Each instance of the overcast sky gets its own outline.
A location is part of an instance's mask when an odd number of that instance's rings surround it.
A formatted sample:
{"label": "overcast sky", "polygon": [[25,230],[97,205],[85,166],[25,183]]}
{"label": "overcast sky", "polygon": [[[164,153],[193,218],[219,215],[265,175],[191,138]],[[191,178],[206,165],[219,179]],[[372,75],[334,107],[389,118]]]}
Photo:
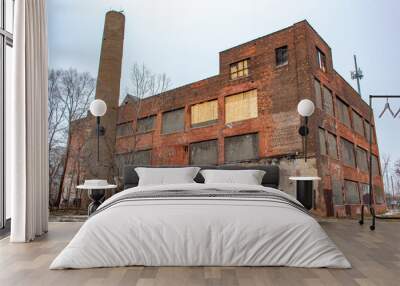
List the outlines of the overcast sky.
{"label": "overcast sky", "polygon": [[[129,68],[134,62],[144,63],[154,72],[164,72],[171,78],[173,88],[214,75],[218,73],[218,55],[220,51],[289,26],[306,18],[310,23],[332,48],[334,67],[354,88],[357,84],[350,79],[350,72],[353,68],[353,53],[357,54],[358,59],[365,76],[361,83],[363,96],[366,100],[369,94],[400,94],[400,78],[399,74],[400,52],[400,0],[367,0],[305,1],[231,0],[95,0],[48,0],[49,48],[50,68],[75,68],[81,71],[87,71],[97,77],[97,72],[105,13],[110,10],[123,10],[126,17],[123,70],[121,86],[121,94],[125,93],[127,89]],[[388,115],[382,119],[376,119],[378,138],[381,154],[390,153],[393,158],[400,159],[400,118],[392,119]],[[393,100],[391,105],[395,112],[400,108],[400,100]],[[375,113],[379,115],[384,103],[376,104]]]}

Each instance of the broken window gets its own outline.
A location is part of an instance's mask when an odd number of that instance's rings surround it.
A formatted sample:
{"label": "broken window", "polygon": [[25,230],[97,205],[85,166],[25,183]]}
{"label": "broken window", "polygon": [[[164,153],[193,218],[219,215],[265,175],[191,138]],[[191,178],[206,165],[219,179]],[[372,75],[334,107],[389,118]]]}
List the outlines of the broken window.
{"label": "broken window", "polygon": [[337,97],[336,96],[337,111],[337,115],[340,121],[344,124],[349,127],[351,127],[350,121],[349,110],[349,106],[340,99]]}
{"label": "broken window", "polygon": [[228,123],[239,121],[251,118],[256,118],[258,115],[257,90],[255,89],[249,91],[225,97],[225,122]]}
{"label": "broken window", "polygon": [[224,145],[225,149],[224,151],[225,159],[225,163],[247,161],[253,160],[258,158],[258,134],[249,134],[230,137],[226,137],[224,141]]}
{"label": "broken window", "polygon": [[217,165],[218,161],[218,141],[216,140],[207,140],[209,141],[205,141],[193,143],[192,142],[189,146],[190,152],[189,159],[190,165],[195,165],[199,166],[204,165]]}
{"label": "broken window", "polygon": [[323,155],[327,155],[326,143],[325,136],[325,130],[321,128],[319,128],[319,136],[320,150],[320,154]]}
{"label": "broken window", "polygon": [[331,158],[338,159],[337,143],[336,136],[333,134],[329,132],[327,134],[327,140],[328,154]]}
{"label": "broken window", "polygon": [[216,100],[211,100],[213,101],[209,101],[197,104],[191,106],[191,126],[194,127],[199,127],[209,125],[217,122],[218,118],[218,101]]}
{"label": "broken window", "polygon": [[119,137],[133,135],[133,132],[132,121],[130,121],[128,122],[122,123],[117,125],[116,130],[116,136]]}
{"label": "broken window", "polygon": [[162,116],[162,134],[167,134],[172,133],[179,132],[184,130],[184,108],[180,108],[182,109],[171,110],[173,111],[164,112]]}
{"label": "broken window", "polygon": [[334,205],[343,205],[343,199],[342,184],[341,180],[335,177],[337,176],[332,176],[332,200]]}
{"label": "broken window", "polygon": [[364,127],[363,119],[358,113],[353,110],[352,113],[352,118],[353,128],[355,132],[362,136],[365,136]]}
{"label": "broken window", "polygon": [[324,86],[323,89],[323,107],[324,111],[328,113],[329,115],[334,116],[333,102],[333,98],[332,93],[328,88]]}
{"label": "broken window", "polygon": [[276,66],[286,65],[288,62],[288,47],[286,46],[285,46],[275,49],[276,62]]}
{"label": "broken window", "polygon": [[137,122],[137,128],[136,128],[138,133],[143,133],[148,132],[154,130],[154,126],[156,115],[152,115],[150,116],[138,119]]}
{"label": "broken window", "polygon": [[230,67],[230,78],[232,79],[236,79],[242,77],[248,76],[249,72],[248,66],[249,62],[249,59],[247,59],[231,64]]}
{"label": "broken window", "polygon": [[316,102],[316,106],[321,109],[322,109],[322,100],[321,83],[316,79],[314,79],[314,87]]}
{"label": "broken window", "polygon": [[360,198],[359,194],[358,187],[357,183],[353,181],[346,180],[344,181],[345,191],[345,198],[346,204],[360,204]]}
{"label": "broken window", "polygon": [[318,48],[317,49],[317,62],[320,69],[325,72],[327,71],[326,58],[325,54]]}
{"label": "broken window", "polygon": [[368,166],[367,151],[358,146],[356,148],[356,154],[357,166],[361,171],[368,172],[369,169]]}

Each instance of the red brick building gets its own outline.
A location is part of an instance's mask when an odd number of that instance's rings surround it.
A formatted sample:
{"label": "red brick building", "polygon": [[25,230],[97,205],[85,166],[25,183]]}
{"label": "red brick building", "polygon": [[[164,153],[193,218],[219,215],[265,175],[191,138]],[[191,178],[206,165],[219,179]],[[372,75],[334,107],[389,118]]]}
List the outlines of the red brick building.
{"label": "red brick building", "polygon": [[[291,194],[295,194],[295,185],[287,177],[297,175],[320,176],[323,180],[315,186],[315,212],[329,216],[335,215],[340,216],[359,214],[361,200],[368,201],[368,155],[369,107],[358,94],[333,68],[331,48],[305,20],[284,29],[221,52],[219,56],[220,69],[219,74],[139,101],[131,97],[119,107],[116,131],[115,160],[115,173],[120,175],[123,164],[169,165],[249,163],[270,164],[279,164],[281,169],[281,189]],[[302,141],[297,131],[302,121],[297,112],[297,103],[304,98],[312,100],[316,106],[316,111],[310,119],[309,160],[305,164],[302,152]],[[378,212],[385,209],[382,177],[380,172],[378,147],[374,139],[372,150],[375,193],[374,198]],[[93,118],[87,118],[84,124],[94,126]]]}

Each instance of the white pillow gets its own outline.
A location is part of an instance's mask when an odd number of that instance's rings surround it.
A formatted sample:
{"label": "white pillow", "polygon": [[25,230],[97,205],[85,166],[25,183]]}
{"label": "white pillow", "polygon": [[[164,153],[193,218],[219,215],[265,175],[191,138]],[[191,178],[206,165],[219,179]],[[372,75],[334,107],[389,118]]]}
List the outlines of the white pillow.
{"label": "white pillow", "polygon": [[201,168],[197,167],[193,167],[173,168],[156,168],[136,167],[135,170],[139,177],[138,187],[139,186],[154,185],[175,184],[195,183],[194,179]]}
{"label": "white pillow", "polygon": [[231,183],[240,184],[257,185],[261,185],[264,176],[266,172],[261,170],[223,170],[205,169],[200,172],[204,178],[206,184],[213,183]]}

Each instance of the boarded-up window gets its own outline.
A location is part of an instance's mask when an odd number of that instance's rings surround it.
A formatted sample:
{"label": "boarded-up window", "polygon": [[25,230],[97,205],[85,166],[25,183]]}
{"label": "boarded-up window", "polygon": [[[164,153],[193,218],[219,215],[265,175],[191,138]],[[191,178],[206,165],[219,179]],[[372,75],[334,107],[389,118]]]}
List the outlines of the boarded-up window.
{"label": "boarded-up window", "polygon": [[380,166],[378,159],[375,155],[372,155],[372,172],[373,176],[379,176],[380,174],[380,168],[379,164]]}
{"label": "boarded-up window", "polygon": [[336,136],[333,134],[328,132],[327,135],[327,140],[328,154],[331,158],[338,159],[338,155],[337,146]]}
{"label": "boarded-up window", "polygon": [[360,183],[359,185],[360,189],[360,192],[361,198],[364,204],[369,204],[369,185],[364,183]]}
{"label": "boarded-up window", "polygon": [[115,157],[115,162],[120,174],[122,174],[124,166],[129,165],[142,165],[144,166],[151,165],[151,149],[147,150],[142,150],[134,152],[130,152],[121,154],[117,154]]}
{"label": "boarded-up window", "polygon": [[207,141],[192,143],[189,145],[190,151],[190,160],[189,160],[191,165],[217,165],[218,161],[218,145],[217,140],[209,140]]}
{"label": "boarded-up window", "polygon": [[258,115],[257,92],[257,90],[251,90],[249,91],[225,97],[225,122],[228,123],[239,121],[251,118],[256,118]]}
{"label": "boarded-up window", "polygon": [[342,101],[341,99],[337,98],[336,97],[337,111],[337,115],[340,121],[344,124],[349,127],[351,127],[350,120],[349,112],[349,108],[347,104]]}
{"label": "boarded-up window", "polygon": [[384,202],[384,193],[382,188],[378,186],[374,186],[374,195],[376,204],[383,204]]}
{"label": "boarded-up window", "polygon": [[249,59],[247,59],[231,64],[230,67],[230,78],[233,79],[239,78],[241,77],[248,76],[249,72],[248,66],[249,62]]}
{"label": "boarded-up window", "polygon": [[242,135],[230,137],[226,137],[224,141],[225,151],[224,149],[225,161],[227,163],[232,162],[236,162],[253,160],[258,158],[258,134],[245,134],[247,135]]}
{"label": "boarded-up window", "polygon": [[324,86],[323,89],[323,108],[325,111],[326,112],[332,116],[334,116],[333,101],[333,99],[332,94],[330,90]]}
{"label": "boarded-up window", "polygon": [[162,133],[165,134],[183,131],[184,129],[184,108],[180,108],[182,109],[173,110],[173,111],[164,112],[162,116]]}
{"label": "boarded-up window", "polygon": [[314,80],[314,89],[315,93],[316,105],[318,108],[322,109],[322,98],[321,85],[319,81],[315,79]]}
{"label": "boarded-up window", "polygon": [[355,132],[362,136],[365,136],[364,127],[363,119],[358,113],[353,110],[352,115],[353,119],[352,117],[353,128]]}
{"label": "boarded-up window", "polygon": [[319,128],[319,136],[320,150],[320,154],[323,155],[327,155],[326,143],[325,136],[325,130],[321,128]]}
{"label": "boarded-up window", "polygon": [[117,125],[116,134],[117,137],[119,137],[133,135],[133,131],[132,122],[133,121],[128,122],[120,124]]}
{"label": "boarded-up window", "polygon": [[355,163],[354,144],[349,141],[348,141],[345,139],[341,138],[341,148],[342,162],[347,165],[355,168],[356,167]]}
{"label": "boarded-up window", "polygon": [[218,102],[217,100],[214,100],[210,101],[201,103],[191,106],[191,126],[194,127],[199,127],[209,125],[217,122],[218,118]]}
{"label": "boarded-up window", "polygon": [[345,180],[344,184],[345,188],[345,198],[346,204],[359,204],[360,202],[360,198],[358,190],[358,186],[356,182]]}
{"label": "boarded-up window", "polygon": [[369,170],[368,166],[367,151],[363,149],[358,146],[356,148],[356,153],[357,167],[362,171],[366,172]]}
{"label": "boarded-up window", "polygon": [[137,132],[139,133],[143,133],[148,132],[154,130],[156,115],[152,115],[150,116],[138,119],[137,124]]}
{"label": "boarded-up window", "polygon": [[332,179],[332,196],[333,204],[336,205],[343,205],[343,198],[342,185],[342,181],[337,178],[333,176]]}

